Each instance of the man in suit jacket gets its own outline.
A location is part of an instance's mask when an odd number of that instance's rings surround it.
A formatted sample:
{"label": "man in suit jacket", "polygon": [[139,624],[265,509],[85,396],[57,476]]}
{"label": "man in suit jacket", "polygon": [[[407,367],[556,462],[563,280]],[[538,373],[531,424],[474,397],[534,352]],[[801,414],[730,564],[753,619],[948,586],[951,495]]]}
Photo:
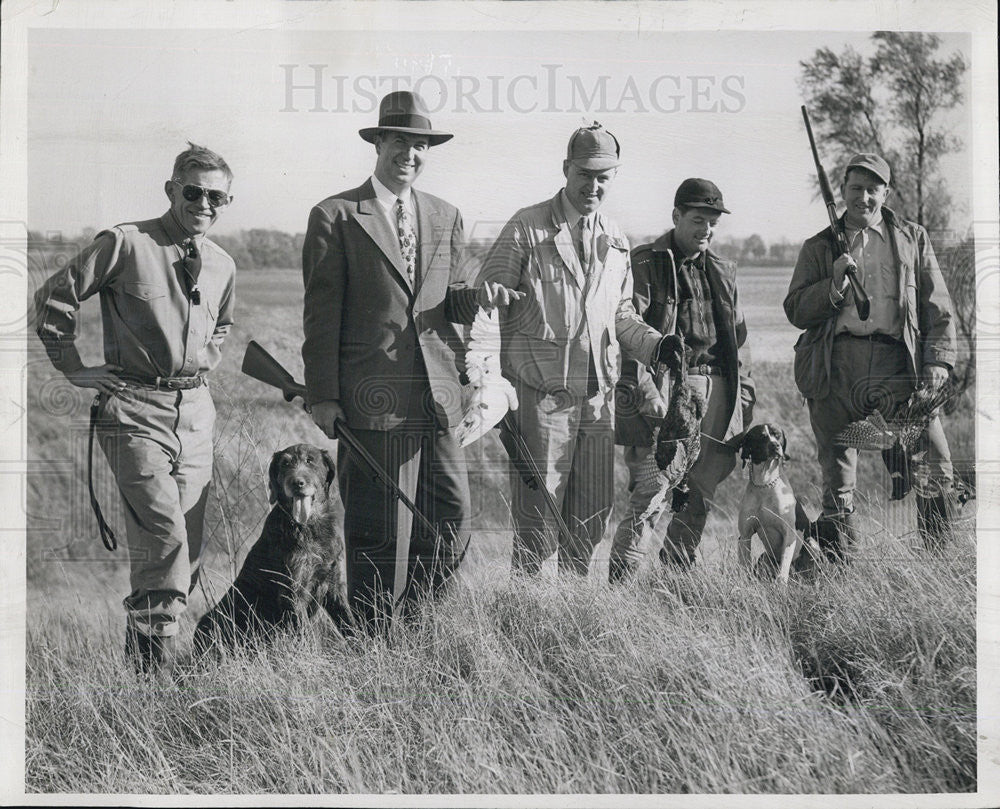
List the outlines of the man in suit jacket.
{"label": "man in suit jacket", "polygon": [[479,291],[457,282],[464,237],[460,211],[441,199],[411,189],[432,148],[453,136],[432,129],[423,101],[413,92],[394,92],[381,100],[379,126],[360,130],[361,138],[375,145],[377,156],[374,174],[359,187],[325,199],[312,209],[303,248],[305,381],[314,422],[331,438],[336,438],[336,421],[342,420],[424,514],[440,529],[435,537],[413,525],[412,515],[341,445],[339,483],[344,504],[349,596],[353,610],[370,622],[385,621],[393,603],[410,602],[427,586],[436,591],[458,567],[468,541],[469,487],[460,449],[450,430],[462,420],[460,371],[463,349],[455,323],[471,323],[478,303],[487,307],[509,303],[511,294],[497,285]]}
{"label": "man in suit jacket", "polygon": [[518,572],[537,574],[544,560],[558,549],[559,571],[586,575],[594,550],[608,525],[613,499],[613,393],[618,375],[619,343],[626,354],[648,365],[658,353],[662,335],[639,318],[633,306],[628,242],[618,225],[598,211],[620,163],[618,140],[598,124],[576,130],[570,139],[563,167],[566,184],[553,198],[518,211],[505,226],[486,259],[480,276],[526,294],[501,313],[501,364],[504,375],[513,383],[521,406],[512,415],[572,536],[556,541],[542,491],[528,488],[516,473],[511,475],[515,531],[512,566]]}

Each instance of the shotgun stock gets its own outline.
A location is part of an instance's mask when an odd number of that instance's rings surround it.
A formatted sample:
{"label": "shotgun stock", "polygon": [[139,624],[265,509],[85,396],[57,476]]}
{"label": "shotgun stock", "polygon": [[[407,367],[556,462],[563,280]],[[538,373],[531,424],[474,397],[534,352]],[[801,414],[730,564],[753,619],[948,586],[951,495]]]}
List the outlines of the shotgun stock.
{"label": "shotgun stock", "polygon": [[[836,204],[832,189],[819,157],[806,105],[802,105],[801,109],[807,132],[820,186],[821,194],[826,207],[831,228],[834,235],[839,253],[850,255],[850,249],[844,232],[836,212]],[[870,314],[870,299],[857,276],[857,272],[853,265],[849,265],[846,273],[853,293],[859,318],[866,321]]]}
{"label": "shotgun stock", "polygon": [[247,346],[241,368],[243,373],[280,390],[286,402],[291,402],[297,397],[301,397],[305,403],[306,397],[306,386],[296,382],[290,373],[271,355],[255,341],[251,340]]}

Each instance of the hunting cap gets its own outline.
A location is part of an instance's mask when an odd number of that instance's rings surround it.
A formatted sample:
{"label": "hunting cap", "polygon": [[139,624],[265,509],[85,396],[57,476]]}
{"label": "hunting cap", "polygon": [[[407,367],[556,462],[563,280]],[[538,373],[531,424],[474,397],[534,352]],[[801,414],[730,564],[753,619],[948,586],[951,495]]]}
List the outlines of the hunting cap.
{"label": "hunting cap", "polygon": [[872,153],[858,153],[851,158],[845,169],[845,178],[852,168],[859,168],[870,172],[883,181],[886,185],[890,185],[891,175],[890,168],[888,164],[883,158],[876,154]]}
{"label": "hunting cap", "polygon": [[571,136],[568,143],[566,159],[576,166],[583,169],[597,171],[618,167],[620,163],[620,147],[616,138],[598,123],[594,122],[590,126],[578,128]]}
{"label": "hunting cap", "polygon": [[722,213],[732,213],[724,207],[722,193],[716,185],[710,181],[700,178],[689,178],[682,182],[675,194],[674,207],[686,207],[707,208]]}

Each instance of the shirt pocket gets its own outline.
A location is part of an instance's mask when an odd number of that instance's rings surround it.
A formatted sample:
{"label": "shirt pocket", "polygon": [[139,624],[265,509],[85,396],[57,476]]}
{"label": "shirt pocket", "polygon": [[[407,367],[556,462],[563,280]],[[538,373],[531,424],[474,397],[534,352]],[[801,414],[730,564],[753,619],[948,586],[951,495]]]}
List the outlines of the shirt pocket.
{"label": "shirt pocket", "polygon": [[162,330],[163,318],[167,316],[169,307],[169,292],[165,285],[148,282],[130,281],[121,286],[121,294],[117,296],[118,310],[121,317],[131,328],[142,330],[153,331]]}

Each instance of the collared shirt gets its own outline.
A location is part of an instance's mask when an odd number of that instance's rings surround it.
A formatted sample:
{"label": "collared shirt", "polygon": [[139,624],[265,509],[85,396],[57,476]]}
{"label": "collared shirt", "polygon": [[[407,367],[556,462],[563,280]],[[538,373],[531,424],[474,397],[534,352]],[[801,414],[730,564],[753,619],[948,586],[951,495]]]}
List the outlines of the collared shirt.
{"label": "collared shirt", "polygon": [[[902,321],[898,270],[893,259],[884,221],[880,218],[876,223],[862,229],[846,228],[846,234],[851,254],[857,264],[859,278],[871,302],[870,317],[865,321],[860,320],[855,305],[845,306],[837,315],[836,333],[848,332],[855,335],[866,336],[876,332],[901,339],[902,331]],[[833,293],[831,299],[839,303],[837,294]]]}
{"label": "collared shirt", "polygon": [[393,233],[397,232],[398,228],[396,212],[396,206],[397,200],[402,200],[405,209],[410,216],[416,233],[417,227],[416,214],[410,187],[405,188],[398,196],[389,189],[373,174],[371,180],[379,205],[387,221],[390,225]]}
{"label": "collared shirt", "polygon": [[185,248],[189,238],[169,211],[158,219],[120,225],[102,232],[72,261],[46,281],[35,297],[38,320],[37,330],[55,367],[66,374],[84,366],[76,346],[80,302],[96,294],[100,294],[105,362],[121,366],[123,374],[144,377],[194,376],[209,371],[219,363],[221,345],[231,326],[235,301],[235,264],[229,255],[206,237],[196,242],[200,253],[196,270],[199,302],[192,301],[184,268]]}
{"label": "collared shirt", "polygon": [[[588,215],[582,214],[576,210],[563,188],[560,194],[560,199],[564,216],[572,234],[576,249],[585,273],[589,273],[592,269],[596,240],[595,226],[597,217],[595,212]],[[581,253],[583,233],[582,220],[586,220],[589,229],[588,244],[590,260],[589,266],[583,266],[584,262]]]}
{"label": "collared shirt", "polygon": [[718,354],[718,342],[711,289],[704,265],[704,252],[693,258],[680,258],[680,253],[671,236],[671,246],[674,256],[678,257],[677,268],[678,289],[677,294],[678,306],[676,332],[683,336],[686,343],[691,349],[690,366],[713,364]]}

